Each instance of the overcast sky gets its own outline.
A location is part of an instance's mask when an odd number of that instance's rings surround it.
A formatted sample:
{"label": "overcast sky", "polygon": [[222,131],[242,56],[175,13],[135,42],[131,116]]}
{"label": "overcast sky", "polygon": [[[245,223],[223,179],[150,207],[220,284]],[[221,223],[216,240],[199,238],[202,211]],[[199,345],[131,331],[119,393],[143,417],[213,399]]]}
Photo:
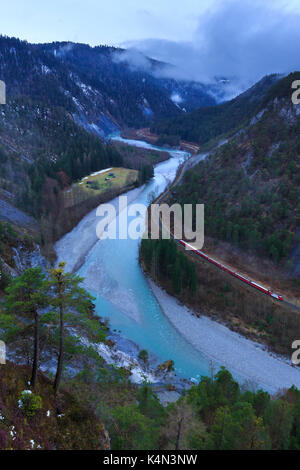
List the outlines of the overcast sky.
{"label": "overcast sky", "polygon": [[2,34],[13,35],[26,39],[31,42],[45,42],[57,40],[67,40],[88,43],[93,45],[104,44],[118,45],[130,40],[138,40],[148,38],[159,38],[173,40],[190,40],[197,26],[198,16],[216,1],[212,0],[75,0],[1,0],[0,13],[0,27]]}
{"label": "overcast sky", "polygon": [[56,0],[1,0],[0,9],[0,32],[9,36],[14,36],[34,42],[68,41],[88,43],[92,45],[105,44],[133,47],[153,57],[173,63],[191,78],[204,80],[215,75],[239,76],[252,81],[267,73],[276,72],[284,72],[300,67],[297,62],[300,39],[300,0]]}

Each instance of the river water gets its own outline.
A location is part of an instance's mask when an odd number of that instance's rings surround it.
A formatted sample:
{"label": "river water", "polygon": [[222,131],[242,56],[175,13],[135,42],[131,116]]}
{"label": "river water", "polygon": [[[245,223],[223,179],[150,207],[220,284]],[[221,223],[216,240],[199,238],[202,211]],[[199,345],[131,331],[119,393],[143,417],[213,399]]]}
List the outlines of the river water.
{"label": "river water", "polygon": [[[158,303],[138,262],[138,257],[140,240],[127,239],[123,240],[98,240],[96,234],[96,227],[99,220],[95,210],[90,213],[68,234],[63,237],[56,245],[56,250],[59,260],[64,260],[67,264],[67,269],[75,271],[85,279],[84,283],[86,287],[96,299],[96,312],[102,317],[109,319],[111,330],[120,331],[122,336],[134,342],[140,347],[146,350],[161,362],[171,359],[175,362],[175,371],[177,375],[183,378],[196,380],[209,373],[210,364],[208,359],[192,346],[167,319]],[[149,204],[149,199],[153,193],[160,194],[175,177],[179,164],[190,155],[186,152],[174,150],[169,152],[171,158],[155,167],[154,178],[145,186],[126,193],[131,203]],[[116,135],[112,139],[124,141],[132,145],[166,151],[166,149],[153,146],[145,142],[126,140]],[[118,208],[118,198],[111,202]],[[117,214],[117,227],[121,214]]]}

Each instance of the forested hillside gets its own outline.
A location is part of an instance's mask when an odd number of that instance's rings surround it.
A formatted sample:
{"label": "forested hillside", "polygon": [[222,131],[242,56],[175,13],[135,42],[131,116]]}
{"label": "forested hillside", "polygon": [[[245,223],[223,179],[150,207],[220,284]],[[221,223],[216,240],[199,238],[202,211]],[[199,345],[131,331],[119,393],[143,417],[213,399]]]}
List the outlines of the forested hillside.
{"label": "forested hillside", "polygon": [[151,125],[151,131],[163,137],[170,136],[174,138],[179,138],[183,140],[204,144],[208,141],[235,129],[239,127],[253,116],[258,111],[264,97],[270,88],[279,79],[279,75],[271,75],[264,78],[250,89],[231,101],[220,105],[208,108],[203,108],[193,111],[182,116],[175,116],[169,119],[157,120]]}
{"label": "forested hillside", "polygon": [[291,249],[298,241],[300,221],[299,193],[300,175],[300,145],[299,134],[300,130],[299,107],[291,103],[291,82],[299,76],[295,74],[284,79],[276,85],[267,97],[263,109],[250,125],[186,174],[183,182],[174,192],[173,201],[183,203],[205,203],[205,213],[206,235],[219,240],[227,241],[245,250],[249,250],[263,256],[268,257],[276,263],[289,261],[287,268],[293,268],[293,261],[290,257]]}
{"label": "forested hillside", "polygon": [[3,107],[2,116],[0,120],[0,142],[1,170],[0,183],[1,187],[13,195],[19,207],[39,219],[42,209],[43,187],[47,178],[53,178],[62,187],[92,172],[115,165],[122,166],[122,158],[115,149],[102,143],[98,137],[79,127],[63,108],[46,106],[42,103],[35,103],[29,99],[21,97]]}
{"label": "forested hillside", "polygon": [[[91,172],[123,164],[123,158],[115,148],[105,142],[107,135],[123,127],[146,125],[155,117],[176,115],[184,112],[171,99],[173,92],[185,94],[190,109],[201,104],[211,105],[214,101],[204,87],[198,84],[158,78],[155,74],[164,64],[145,58],[149,68],[145,71],[133,68],[131,64],[120,59],[123,50],[104,46],[92,47],[83,44],[59,43],[33,45],[17,39],[1,36],[0,41],[0,79],[6,83],[7,104],[0,107],[0,198],[21,208],[38,219],[45,214],[44,192],[57,191]],[[137,162],[132,168],[139,169],[142,162]]]}
{"label": "forested hillside", "polygon": [[188,109],[215,104],[215,100],[211,97],[210,90],[203,85],[186,81],[182,82],[169,79],[159,78],[159,71],[167,65],[144,57],[145,69],[133,67],[131,63],[122,59],[123,50],[105,46],[93,47],[82,44],[70,43],[32,44],[13,38],[2,37],[0,39],[0,77],[6,82],[8,98],[25,95],[46,105],[63,107],[75,116],[78,123],[103,136],[121,126],[130,126],[135,127],[148,124],[152,118],[182,114],[182,110],[172,98],[173,95],[182,95],[182,106],[186,105]]}

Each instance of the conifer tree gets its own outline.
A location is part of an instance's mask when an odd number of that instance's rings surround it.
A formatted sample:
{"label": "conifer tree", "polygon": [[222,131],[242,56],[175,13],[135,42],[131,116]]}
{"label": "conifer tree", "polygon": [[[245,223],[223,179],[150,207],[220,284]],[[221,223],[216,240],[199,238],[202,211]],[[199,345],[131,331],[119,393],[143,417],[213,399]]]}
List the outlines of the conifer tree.
{"label": "conifer tree", "polygon": [[31,382],[31,386],[34,388],[36,384],[39,360],[39,356],[40,348],[39,344],[40,338],[40,314],[39,310],[46,307],[49,303],[48,290],[48,284],[40,266],[39,268],[31,268],[27,270],[19,277],[12,280],[6,290],[5,306],[7,313],[21,316],[34,322],[34,347],[32,371]]}
{"label": "conifer tree", "polygon": [[61,262],[57,268],[53,268],[50,272],[50,284],[53,289],[53,296],[51,299],[51,303],[59,314],[59,352],[56,375],[54,385],[55,394],[59,392],[59,387],[61,382],[64,356],[65,324],[65,316],[71,313],[73,314],[78,313],[79,315],[83,315],[90,309],[92,298],[85,289],[80,286],[82,278],[70,273],[65,272],[65,263]]}

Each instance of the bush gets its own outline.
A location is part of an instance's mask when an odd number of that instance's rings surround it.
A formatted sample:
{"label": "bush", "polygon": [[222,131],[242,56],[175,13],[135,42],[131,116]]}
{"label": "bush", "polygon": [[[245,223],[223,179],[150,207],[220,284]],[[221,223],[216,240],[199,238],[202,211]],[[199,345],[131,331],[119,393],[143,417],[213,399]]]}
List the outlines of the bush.
{"label": "bush", "polygon": [[138,359],[144,362],[145,363],[147,363],[149,359],[149,355],[147,351],[148,350],[141,350],[138,355]]}
{"label": "bush", "polygon": [[100,189],[100,185],[98,181],[93,181],[90,185],[89,187],[94,190],[98,190]]}
{"label": "bush", "polygon": [[35,395],[29,390],[24,390],[21,394],[21,396],[18,403],[20,408],[24,411],[27,417],[31,417],[35,415],[42,407],[42,399],[39,395]]}

